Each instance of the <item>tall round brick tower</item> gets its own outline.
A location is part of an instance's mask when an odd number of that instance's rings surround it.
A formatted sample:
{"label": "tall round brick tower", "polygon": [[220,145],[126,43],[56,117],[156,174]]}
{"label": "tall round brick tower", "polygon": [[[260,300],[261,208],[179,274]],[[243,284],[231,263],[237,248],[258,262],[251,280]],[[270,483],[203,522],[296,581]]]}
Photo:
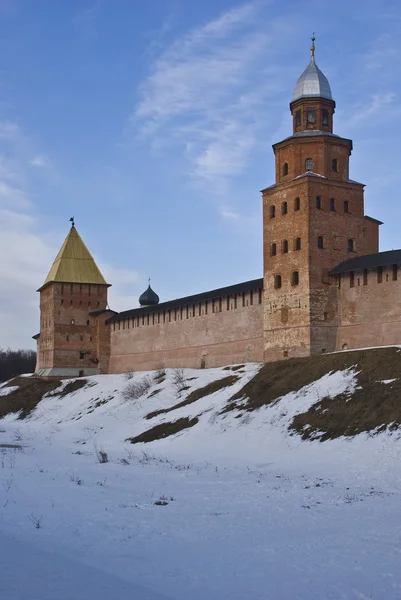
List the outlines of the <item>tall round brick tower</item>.
{"label": "tall round brick tower", "polygon": [[338,322],[336,279],[329,274],[338,263],[353,257],[378,252],[378,221],[364,215],[364,185],[349,178],[349,159],[352,149],[352,140],[333,134],[333,121],[335,105],[329,82],[315,62],[315,45],[313,36],[309,64],[296,82],[290,107],[293,123],[293,134],[274,146],[276,178],[275,183],[263,191],[264,283],[264,358],[267,362],[335,350]]}
{"label": "tall round brick tower", "polygon": [[104,321],[115,313],[108,308],[107,291],[109,286],[106,282],[89,251],[77,231],[72,218],[72,226],[55,260],[43,285],[39,288],[40,296],[40,333],[33,337],[37,340],[37,361],[36,374],[43,377],[73,377],[96,374],[107,371],[110,351],[110,337],[109,328]]}

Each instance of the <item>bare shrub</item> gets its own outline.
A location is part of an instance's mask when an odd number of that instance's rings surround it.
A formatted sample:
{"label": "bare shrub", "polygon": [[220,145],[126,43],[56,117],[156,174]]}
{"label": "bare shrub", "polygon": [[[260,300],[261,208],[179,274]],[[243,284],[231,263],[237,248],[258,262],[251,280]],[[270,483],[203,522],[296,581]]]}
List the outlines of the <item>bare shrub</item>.
{"label": "bare shrub", "polygon": [[42,528],[41,527],[42,523],[42,517],[38,517],[33,514],[32,513],[29,517],[30,521],[32,522],[36,529]]}
{"label": "bare shrub", "polygon": [[100,464],[108,463],[109,461],[107,452],[102,449],[101,447],[99,450],[95,444],[95,451],[97,459]]}
{"label": "bare shrub", "polygon": [[145,376],[139,380],[130,381],[127,385],[122,392],[123,398],[128,401],[129,400],[139,399],[141,397],[145,395],[152,386],[152,381],[149,376]]}
{"label": "bare shrub", "polygon": [[12,476],[8,478],[3,482],[3,486],[6,493],[8,493],[10,490],[13,484],[14,480]]}
{"label": "bare shrub", "polygon": [[173,383],[178,393],[179,393],[185,389],[187,389],[186,384],[186,380],[184,372],[184,369],[180,368],[176,368],[173,372]]}
{"label": "bare shrub", "polygon": [[159,499],[154,502],[154,505],[163,506],[169,505],[168,504],[168,499],[165,495],[161,495]]}
{"label": "bare shrub", "polygon": [[127,381],[133,379],[134,375],[134,372],[130,371],[132,372],[129,372],[125,373],[124,377]]}
{"label": "bare shrub", "polygon": [[76,483],[78,485],[83,485],[84,482],[83,481],[78,475],[74,474],[73,473],[70,477],[71,482]]}
{"label": "bare shrub", "polygon": [[160,364],[157,368],[154,375],[154,380],[156,384],[159,384],[163,382],[166,376],[166,370],[163,364]]}

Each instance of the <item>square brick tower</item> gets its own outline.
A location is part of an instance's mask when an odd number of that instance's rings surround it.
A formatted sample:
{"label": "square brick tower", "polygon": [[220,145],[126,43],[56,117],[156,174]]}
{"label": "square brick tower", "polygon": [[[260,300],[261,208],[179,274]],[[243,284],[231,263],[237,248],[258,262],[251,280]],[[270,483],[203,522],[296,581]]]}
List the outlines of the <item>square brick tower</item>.
{"label": "square brick tower", "polygon": [[43,377],[73,377],[96,374],[107,371],[110,352],[110,333],[105,321],[115,313],[107,307],[107,291],[109,286],[103,277],[92,256],[79,235],[72,219],[72,226],[55,260],[43,285],[39,288],[40,296],[40,333],[33,337],[37,340],[37,359],[36,374]]}
{"label": "square brick tower", "polygon": [[329,272],[339,263],[353,257],[378,252],[378,227],[380,222],[364,215],[364,185],[349,179],[349,159],[352,149],[352,141],[333,134],[333,118],[335,106],[328,80],[315,63],[315,45],[312,37],[310,62],[296,83],[290,107],[293,120],[293,135],[272,146],[275,154],[276,176],[275,184],[263,190],[264,278],[264,361],[268,362],[289,357],[305,356],[335,350],[338,321],[336,281]]}

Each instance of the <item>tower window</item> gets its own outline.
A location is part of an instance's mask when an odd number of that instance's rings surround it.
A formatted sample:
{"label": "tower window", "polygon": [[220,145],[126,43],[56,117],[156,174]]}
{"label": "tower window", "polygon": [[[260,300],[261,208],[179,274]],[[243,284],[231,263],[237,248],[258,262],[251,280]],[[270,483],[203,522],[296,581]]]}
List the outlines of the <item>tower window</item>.
{"label": "tower window", "polygon": [[318,236],[317,241],[317,246],[319,249],[323,249],[324,247],[324,241],[323,236]]}
{"label": "tower window", "polygon": [[316,196],[316,207],[317,209],[321,209],[321,198],[320,196]]}
{"label": "tower window", "polygon": [[334,172],[338,172],[338,163],[337,159],[333,159],[332,162],[332,171]]}
{"label": "tower window", "polygon": [[335,200],[334,198],[330,198],[330,211],[334,212],[335,210]]}
{"label": "tower window", "polygon": [[79,351],[79,356],[80,360],[83,360],[85,357],[85,352],[81,351],[80,353]]}
{"label": "tower window", "polygon": [[275,204],[274,206],[273,204],[270,208],[270,218],[275,218],[276,214]]}
{"label": "tower window", "polygon": [[377,281],[378,283],[382,283],[383,277],[383,267],[378,267],[377,272]]}
{"label": "tower window", "polygon": [[348,252],[354,252],[354,240],[352,239],[348,239]]}
{"label": "tower window", "polygon": [[298,197],[296,197],[294,201],[294,211],[299,211],[300,209],[300,198]]}
{"label": "tower window", "polygon": [[276,275],[274,278],[274,285],[275,289],[277,289],[281,288],[282,283],[281,276],[282,275]]}
{"label": "tower window", "polygon": [[90,320],[88,319],[86,324],[89,325],[90,325]]}
{"label": "tower window", "polygon": [[349,213],[349,202],[350,201],[346,200],[344,202],[344,213]]}
{"label": "tower window", "polygon": [[284,253],[288,253],[289,248],[288,244],[288,240],[283,240],[282,245],[282,252]]}
{"label": "tower window", "polygon": [[305,171],[311,171],[313,168],[313,159],[311,158],[307,158],[305,161]]}
{"label": "tower window", "polygon": [[355,283],[354,271],[351,271],[349,275],[350,279],[350,287],[354,287]]}
{"label": "tower window", "polygon": [[394,264],[392,268],[392,278],[394,281],[397,280],[398,272],[398,268],[397,264]]}
{"label": "tower window", "polygon": [[298,271],[294,271],[292,274],[292,285],[295,286],[299,284],[299,273]]}
{"label": "tower window", "polygon": [[284,201],[281,206],[281,214],[283,215],[287,214],[288,210],[288,205],[286,201]]}
{"label": "tower window", "polygon": [[363,274],[363,285],[367,285],[368,283],[368,269],[364,269]]}
{"label": "tower window", "polygon": [[324,125],[328,126],[329,122],[329,114],[327,109],[322,109],[322,125]]}
{"label": "tower window", "polygon": [[300,126],[302,121],[301,120],[301,110],[297,110],[295,114],[295,124],[296,126]]}
{"label": "tower window", "polygon": [[284,176],[288,175],[288,164],[286,161],[283,165],[283,176]]}
{"label": "tower window", "polygon": [[276,256],[277,252],[277,247],[276,243],[272,243],[271,246],[271,256]]}
{"label": "tower window", "polygon": [[314,109],[309,109],[307,112],[307,123],[310,124],[315,124],[316,122],[316,110]]}
{"label": "tower window", "polygon": [[298,236],[295,240],[295,249],[296,251],[301,250],[301,238],[299,237]]}

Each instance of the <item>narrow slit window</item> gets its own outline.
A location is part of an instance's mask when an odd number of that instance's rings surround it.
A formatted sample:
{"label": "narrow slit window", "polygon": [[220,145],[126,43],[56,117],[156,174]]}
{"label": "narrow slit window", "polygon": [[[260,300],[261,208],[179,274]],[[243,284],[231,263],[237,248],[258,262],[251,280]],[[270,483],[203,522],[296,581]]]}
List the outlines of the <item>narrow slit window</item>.
{"label": "narrow slit window", "polygon": [[288,164],[286,161],[283,165],[283,176],[289,175],[288,174]]}
{"label": "narrow slit window", "polygon": [[367,285],[368,283],[368,269],[364,269],[363,274],[363,285]]}
{"label": "narrow slit window", "polygon": [[333,212],[335,211],[335,200],[334,198],[330,198],[330,211]]}
{"label": "narrow slit window", "polygon": [[322,109],[322,125],[328,126],[329,122],[329,113],[327,109]]}
{"label": "narrow slit window", "polygon": [[355,280],[354,271],[351,271],[349,275],[350,281],[350,287],[354,287],[355,285]]}
{"label": "narrow slit window", "polygon": [[280,289],[282,284],[281,275],[275,275],[274,280],[274,285],[275,289]]}
{"label": "narrow slit window", "polygon": [[346,200],[344,202],[344,213],[349,213],[349,202],[350,201]]}
{"label": "narrow slit window", "polygon": [[354,240],[352,239],[348,239],[348,252],[354,252]]}
{"label": "narrow slit window", "polygon": [[392,278],[395,282],[397,280],[398,276],[398,265],[396,264],[394,264],[392,268]]}
{"label": "narrow slit window", "polygon": [[333,159],[332,162],[332,171],[334,172],[338,172],[338,163],[337,159]]}
{"label": "narrow slit window", "polygon": [[272,243],[271,246],[271,256],[276,256],[277,252],[277,247],[276,243]]}
{"label": "narrow slit window", "polygon": [[273,204],[270,208],[270,218],[275,218],[276,214],[276,210],[274,205]]}
{"label": "narrow slit window", "polygon": [[319,249],[323,249],[324,247],[324,241],[323,236],[318,236],[317,241],[317,246]]}
{"label": "narrow slit window", "polygon": [[297,251],[301,250],[301,238],[299,237],[298,236],[295,240],[295,250]]}
{"label": "narrow slit window", "polygon": [[288,240],[283,240],[282,245],[282,253],[288,253],[289,249]]}
{"label": "narrow slit window", "polygon": [[301,205],[300,198],[298,197],[296,197],[294,201],[294,211],[299,211],[300,209],[300,203]]}
{"label": "narrow slit window", "polygon": [[297,286],[299,283],[299,273],[298,271],[294,271],[292,274],[292,284],[293,286]]}
{"label": "narrow slit window", "polygon": [[301,111],[302,110],[297,110],[295,114],[295,124],[296,126],[300,126],[302,124]]}
{"label": "narrow slit window", "polygon": [[316,207],[317,209],[321,209],[322,207],[321,200],[321,196],[316,196]]}

